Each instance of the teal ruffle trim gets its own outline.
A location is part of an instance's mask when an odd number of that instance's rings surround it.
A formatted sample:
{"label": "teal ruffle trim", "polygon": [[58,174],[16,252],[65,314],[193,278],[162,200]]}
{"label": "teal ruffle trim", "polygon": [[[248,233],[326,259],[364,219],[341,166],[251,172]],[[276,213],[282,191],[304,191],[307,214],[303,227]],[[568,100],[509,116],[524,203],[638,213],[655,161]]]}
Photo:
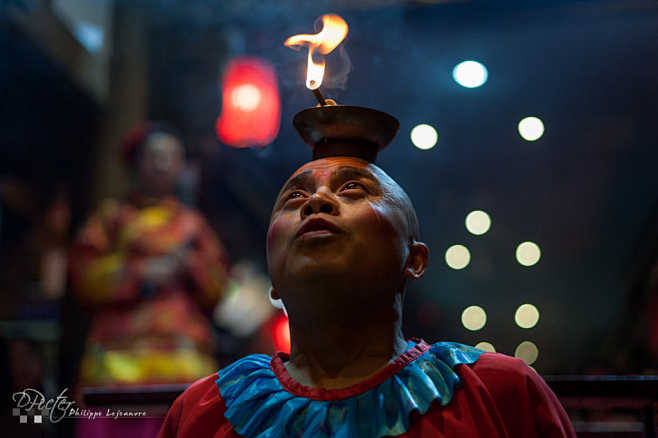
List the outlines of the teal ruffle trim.
{"label": "teal ruffle trim", "polygon": [[[224,415],[239,434],[248,438],[256,437],[345,438],[375,438],[400,435],[408,430],[410,413],[415,410],[424,415],[435,400],[443,406],[449,403],[460,380],[453,368],[460,364],[470,364],[476,362],[483,351],[462,344],[450,342],[440,342],[434,344],[424,353],[381,384],[362,394],[338,400],[320,401],[298,396],[285,390],[269,366],[271,358],[262,354],[246,356],[218,372],[217,385],[227,408]],[[411,348],[416,344],[410,340],[407,348]]]}

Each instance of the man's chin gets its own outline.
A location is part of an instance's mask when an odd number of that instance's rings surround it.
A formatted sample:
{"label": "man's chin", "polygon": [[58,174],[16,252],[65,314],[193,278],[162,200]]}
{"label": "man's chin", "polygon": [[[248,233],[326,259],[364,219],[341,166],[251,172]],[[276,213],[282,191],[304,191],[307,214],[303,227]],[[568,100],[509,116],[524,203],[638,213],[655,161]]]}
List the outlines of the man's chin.
{"label": "man's chin", "polygon": [[290,276],[301,281],[308,279],[318,279],[330,277],[348,277],[353,271],[353,267],[348,265],[345,260],[341,260],[337,258],[337,254],[327,253],[312,253],[299,256],[289,268],[288,272]]}

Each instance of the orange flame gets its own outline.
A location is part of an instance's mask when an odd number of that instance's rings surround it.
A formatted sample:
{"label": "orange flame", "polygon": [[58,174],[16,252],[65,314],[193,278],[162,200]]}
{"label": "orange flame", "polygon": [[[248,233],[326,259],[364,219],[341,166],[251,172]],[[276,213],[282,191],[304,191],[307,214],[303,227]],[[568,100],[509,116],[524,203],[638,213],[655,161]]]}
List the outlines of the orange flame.
{"label": "orange flame", "polygon": [[303,34],[293,35],[284,42],[284,46],[298,49],[303,46],[309,46],[306,85],[311,90],[319,88],[323,80],[325,68],[325,61],[324,57],[315,57],[320,60],[314,60],[314,54],[317,52],[323,55],[327,55],[337,47],[343,40],[348,32],[348,26],[343,18],[335,14],[326,14],[320,17],[322,21],[322,30],[316,34]]}

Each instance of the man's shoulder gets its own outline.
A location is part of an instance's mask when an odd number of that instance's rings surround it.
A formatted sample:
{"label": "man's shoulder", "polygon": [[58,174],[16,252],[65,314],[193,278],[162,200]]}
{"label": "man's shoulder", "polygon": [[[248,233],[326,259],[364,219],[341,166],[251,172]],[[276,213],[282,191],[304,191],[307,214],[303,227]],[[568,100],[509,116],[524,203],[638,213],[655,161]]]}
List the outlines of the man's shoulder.
{"label": "man's shoulder", "polygon": [[499,413],[511,437],[553,437],[557,438],[576,437],[568,417],[558,399],[540,375],[522,360],[499,353],[484,352],[476,362],[461,369],[460,376],[470,381],[475,387],[483,385]]}
{"label": "man's shoulder", "polygon": [[219,395],[216,382],[218,378],[218,373],[214,373],[210,375],[199,379],[190,384],[179,397],[182,402],[184,399],[184,404],[200,402],[205,399],[213,398]]}
{"label": "man's shoulder", "polygon": [[485,352],[480,357],[478,361],[473,364],[472,368],[478,375],[489,378],[499,378],[524,379],[530,377],[538,376],[535,370],[528,366],[525,362],[520,359],[499,353],[489,352]]}
{"label": "man's shoulder", "polygon": [[490,374],[503,375],[522,376],[536,372],[520,359],[499,353],[490,352],[486,352],[482,354],[477,362],[473,364],[473,369],[480,374]]}
{"label": "man's shoulder", "polygon": [[537,389],[541,388],[542,390],[547,387],[541,376],[533,369],[520,359],[498,353],[486,352],[481,355],[478,361],[472,364],[470,368],[488,390],[495,398],[526,397]]}
{"label": "man's shoulder", "polygon": [[[224,414],[226,408],[216,383],[219,374],[215,373],[194,382],[176,398],[169,410],[157,438],[168,438],[181,437],[188,438],[200,436],[212,436],[218,431],[228,427]],[[231,436],[229,435],[215,435],[219,436]]]}
{"label": "man's shoulder", "polygon": [[490,390],[497,391],[524,386],[528,381],[541,380],[540,376],[522,360],[503,354],[483,351],[473,347],[455,342],[438,342],[431,345],[430,349],[444,361],[454,366],[459,365],[467,366],[469,370],[477,376]]}
{"label": "man's shoulder", "polygon": [[189,400],[201,400],[205,397],[212,395],[219,395],[218,389],[221,382],[227,378],[235,377],[239,374],[244,375],[257,370],[265,368],[269,368],[270,357],[263,354],[253,354],[241,358],[221,369],[217,372],[205,377],[199,379],[190,384],[187,388],[181,395],[185,397],[186,402]]}
{"label": "man's shoulder", "polygon": [[228,378],[229,379],[246,376],[264,369],[269,369],[271,358],[270,356],[263,354],[251,354],[235,361],[223,368],[217,373],[219,378],[217,382],[221,387],[221,382]]}

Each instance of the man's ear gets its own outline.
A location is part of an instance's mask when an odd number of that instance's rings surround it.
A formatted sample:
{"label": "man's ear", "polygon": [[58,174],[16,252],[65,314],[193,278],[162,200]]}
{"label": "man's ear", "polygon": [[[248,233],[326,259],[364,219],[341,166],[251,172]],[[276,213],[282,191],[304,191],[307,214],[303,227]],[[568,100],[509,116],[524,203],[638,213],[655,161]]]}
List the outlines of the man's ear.
{"label": "man's ear", "polygon": [[406,277],[412,279],[418,279],[423,275],[427,266],[429,258],[429,249],[427,245],[419,241],[412,240],[409,246],[409,253],[404,271]]}
{"label": "man's ear", "polygon": [[271,304],[276,308],[282,310],[286,316],[288,316],[287,311],[284,304],[280,297],[280,296],[273,286],[270,286],[269,291],[268,293]]}
{"label": "man's ear", "polygon": [[280,296],[279,295],[276,291],[273,286],[270,286],[269,290],[269,294],[270,300],[280,300]]}

